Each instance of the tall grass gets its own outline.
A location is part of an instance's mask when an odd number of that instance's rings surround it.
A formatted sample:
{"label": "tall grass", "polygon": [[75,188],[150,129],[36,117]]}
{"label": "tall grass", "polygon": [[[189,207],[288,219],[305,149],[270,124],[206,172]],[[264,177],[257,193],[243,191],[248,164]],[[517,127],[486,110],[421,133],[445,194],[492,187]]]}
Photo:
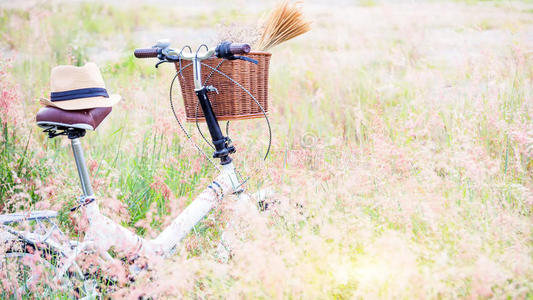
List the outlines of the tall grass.
{"label": "tall grass", "polygon": [[[114,285],[113,297],[196,298],[531,298],[533,272],[531,230],[531,209],[533,201],[532,125],[533,73],[529,35],[532,24],[530,3],[389,3],[363,1],[352,4],[306,4],[304,12],[314,24],[311,32],[273,50],[270,87],[274,144],[265,168],[246,187],[253,192],[256,187],[272,186],[276,191],[265,212],[239,207],[231,195],[188,236],[173,258],[152,266],[134,282],[126,280]],[[22,203],[29,207],[62,209],[62,226],[75,238],[77,217],[66,214],[79,193],[77,175],[67,139],[48,140],[32,123],[38,107],[36,99],[48,92],[48,73],[52,65],[98,60],[109,90],[120,93],[124,99],[99,128],[82,139],[100,207],[110,217],[145,236],[155,235],[178,214],[215,173],[185,140],[168,108],[168,88],[173,70],[168,64],[154,71],[153,62],[132,59],[132,48],[148,46],[145,34],[157,41],[157,32],[186,34],[190,28],[203,32],[226,20],[248,20],[265,14],[267,4],[237,10],[214,2],[201,9],[135,5],[130,7],[85,3],[41,4],[25,9],[0,9],[1,57],[14,56],[13,69],[2,73],[2,89],[12,91],[2,111],[2,133],[0,202],[5,213],[19,208],[5,203]],[[259,164],[264,145],[265,127],[260,121],[232,122],[230,133],[238,149],[234,162],[248,170]],[[229,262],[220,263],[215,251],[221,232],[230,218],[238,233],[232,240],[234,253]],[[103,265],[102,272],[116,269]],[[175,40],[176,47],[187,41]]]}

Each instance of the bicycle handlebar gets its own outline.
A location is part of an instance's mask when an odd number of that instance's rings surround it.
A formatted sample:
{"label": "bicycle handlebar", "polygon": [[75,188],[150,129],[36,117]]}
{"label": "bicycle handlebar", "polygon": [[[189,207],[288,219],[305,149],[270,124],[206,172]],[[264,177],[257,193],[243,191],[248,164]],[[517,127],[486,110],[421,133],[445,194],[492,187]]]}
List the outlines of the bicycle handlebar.
{"label": "bicycle handlebar", "polygon": [[134,52],[134,56],[137,58],[152,58],[157,57],[160,52],[160,49],[156,48],[142,48],[138,49],[135,49]]}
{"label": "bicycle handlebar", "polygon": [[208,58],[214,55],[220,58],[235,59],[234,55],[244,54],[248,54],[251,49],[250,45],[243,43],[222,42],[213,50],[202,53],[178,53],[174,50],[168,47],[168,43],[164,46],[165,48],[154,46],[154,48],[143,48],[134,50],[134,56],[137,58],[154,58],[162,55],[161,60],[176,61],[179,59],[191,60],[194,58],[201,60]]}
{"label": "bicycle handlebar", "polygon": [[250,46],[247,44],[236,43],[226,42],[222,42],[216,47],[215,51],[215,55],[219,58],[234,59],[234,55],[237,54],[246,54],[250,52]]}
{"label": "bicycle handlebar", "polygon": [[251,48],[249,44],[241,43],[231,43],[229,46],[229,50],[232,54],[236,55],[237,54],[247,54],[250,52]]}

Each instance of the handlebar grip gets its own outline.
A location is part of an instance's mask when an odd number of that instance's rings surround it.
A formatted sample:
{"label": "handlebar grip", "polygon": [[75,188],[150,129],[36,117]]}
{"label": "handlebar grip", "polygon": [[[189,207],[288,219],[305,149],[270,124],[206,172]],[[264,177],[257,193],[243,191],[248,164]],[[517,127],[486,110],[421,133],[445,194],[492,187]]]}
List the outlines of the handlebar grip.
{"label": "handlebar grip", "polygon": [[247,54],[250,52],[251,48],[249,44],[241,43],[231,43],[229,46],[229,50],[232,54],[236,55],[241,54]]}
{"label": "handlebar grip", "polygon": [[135,49],[134,52],[134,56],[137,58],[153,58],[158,56],[160,49],[156,48],[142,48],[140,49]]}

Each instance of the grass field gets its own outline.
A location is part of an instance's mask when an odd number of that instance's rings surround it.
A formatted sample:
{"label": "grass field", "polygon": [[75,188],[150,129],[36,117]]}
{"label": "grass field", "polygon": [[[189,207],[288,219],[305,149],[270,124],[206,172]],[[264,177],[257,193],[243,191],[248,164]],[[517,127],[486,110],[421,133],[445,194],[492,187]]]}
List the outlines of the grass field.
{"label": "grass field", "polygon": [[[215,256],[219,235],[226,222],[224,204],[198,225],[172,258],[155,265],[134,282],[124,280],[109,292],[112,297],[195,298],[294,298],[298,299],[461,298],[533,299],[533,2],[496,1],[410,2],[340,1],[306,1],[303,11],[313,23],[310,33],[273,49],[270,73],[270,119],[274,136],[272,152],[265,165],[260,162],[268,139],[263,120],[232,122],[230,134],[238,151],[234,159],[245,175],[254,175],[246,187],[250,192],[269,185],[276,191],[266,212],[243,211],[234,222],[241,234],[231,261],[222,264]],[[17,3],[0,0],[0,207],[3,212],[37,209],[59,209],[61,226],[76,238],[76,215],[69,212],[81,191],[67,138],[47,139],[34,123],[39,97],[48,97],[50,68],[59,64],[98,63],[109,90],[123,95],[123,99],[99,128],[82,139],[101,209],[106,215],[146,237],[154,236],[180,212],[217,173],[186,139],[176,123],[168,105],[168,87],[175,72],[170,64],[153,69],[155,61],[134,59],[133,48],[150,46],[159,38],[170,38],[174,46],[215,44],[224,24],[251,28],[276,3],[271,0],[254,3],[235,1],[203,1],[195,7],[187,1],[136,2],[32,1]],[[33,297],[45,295],[68,298],[67,291],[52,291],[45,285],[36,285]],[[195,131],[194,123],[187,125],[199,145],[210,151]],[[4,297],[10,297],[9,284],[0,276]],[[180,96],[176,97],[181,118],[185,118]],[[258,173],[252,172],[257,165],[264,166]]]}

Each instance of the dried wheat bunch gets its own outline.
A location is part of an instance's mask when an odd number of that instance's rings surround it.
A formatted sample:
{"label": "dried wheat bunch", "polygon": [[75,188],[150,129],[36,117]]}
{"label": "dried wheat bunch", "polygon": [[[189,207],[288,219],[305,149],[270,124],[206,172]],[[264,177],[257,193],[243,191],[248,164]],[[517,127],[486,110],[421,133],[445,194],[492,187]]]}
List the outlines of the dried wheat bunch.
{"label": "dried wheat bunch", "polygon": [[277,45],[293,38],[309,31],[310,29],[310,22],[304,20],[299,4],[300,2],[291,3],[289,0],[282,0],[276,7],[269,16],[265,24],[263,33],[256,44],[254,48],[264,52]]}

